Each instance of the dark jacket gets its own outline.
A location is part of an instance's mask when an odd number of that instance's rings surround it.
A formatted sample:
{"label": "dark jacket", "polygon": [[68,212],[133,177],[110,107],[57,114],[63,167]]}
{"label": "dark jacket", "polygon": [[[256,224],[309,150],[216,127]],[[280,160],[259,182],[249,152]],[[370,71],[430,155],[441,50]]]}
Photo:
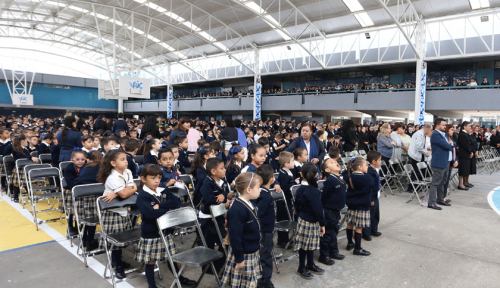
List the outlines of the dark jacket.
{"label": "dark jacket", "polygon": [[227,167],[226,174],[226,180],[231,184],[236,178],[240,173],[241,175],[241,169],[243,169],[246,165],[245,161],[241,163],[241,168],[239,167],[235,164],[230,163]]}
{"label": "dark jacket", "polygon": [[[136,205],[141,212],[141,237],[147,239],[156,238],[160,237],[157,224],[157,218],[161,217],[170,210],[180,208],[180,199],[173,194],[166,188],[162,193],[162,202],[158,201],[156,197],[147,192],[143,190],[140,191],[136,201]],[[155,204],[159,204],[159,209],[152,209]]]}
{"label": "dark jacket", "polygon": [[161,181],[159,185],[159,187],[167,187],[166,184],[172,179],[176,179],[174,180],[179,181],[179,175],[175,168],[173,166],[172,169],[168,169],[165,167],[161,166],[162,170],[162,176]]}
{"label": "dark jacket", "polygon": [[89,167],[85,166],[80,170],[80,174],[79,175],[75,181],[74,186],[78,185],[89,184],[98,183],[97,179],[97,175],[100,167],[100,165],[97,165],[93,167]]}
{"label": "dark jacket", "polygon": [[261,187],[261,191],[260,195],[257,199],[252,201],[252,204],[258,208],[258,216],[261,226],[261,233],[272,233],[274,229],[275,217],[275,211],[274,207],[275,207],[273,198],[270,193],[269,189],[265,188],[266,187]]}
{"label": "dark jacket", "polygon": [[340,175],[338,176],[329,174],[324,184],[323,192],[321,195],[321,200],[323,208],[329,210],[340,210],[345,207],[346,203],[346,192],[347,186],[346,182],[342,179]]}
{"label": "dark jacket", "polygon": [[[325,150],[322,143],[316,135],[311,135],[311,137],[314,137],[317,148],[317,150],[319,154],[316,158],[319,160],[318,165],[320,168],[325,155]],[[293,153],[295,149],[301,147],[302,136],[299,136],[284,150]]]}
{"label": "dark jacket", "polygon": [[468,134],[464,131],[460,131],[458,137],[458,158],[461,159],[468,159],[470,158],[470,154],[474,151],[474,147],[473,147]]}
{"label": "dark jacket", "polygon": [[82,148],[83,147],[80,132],[75,131],[70,129],[68,129],[65,140],[63,142],[62,139],[62,135],[63,131],[60,131],[57,135],[58,144],[61,150],[72,150],[76,147]]}
{"label": "dark jacket", "polygon": [[121,130],[122,131],[126,131],[127,134],[129,134],[129,129],[126,121],[122,119],[118,119],[113,123],[112,132],[112,133],[116,134],[116,132]]}
{"label": "dark jacket", "polygon": [[190,167],[192,163],[192,162],[189,161],[188,152],[187,150],[181,149],[180,148],[178,149],[179,153],[178,160],[184,168],[185,167]]}
{"label": "dark jacket", "polygon": [[373,184],[373,179],[371,175],[365,174],[351,173],[351,177],[354,189],[350,186],[349,181],[349,176],[347,172],[342,175],[345,180],[348,186],[346,197],[346,203],[350,211],[351,210],[357,210],[366,211],[370,210],[371,204],[371,188]]}
{"label": "dark jacket", "polygon": [[439,168],[443,169],[448,167],[449,163],[449,155],[453,148],[447,141],[450,139],[445,134],[444,138],[439,131],[435,130],[432,134],[430,139],[432,152],[431,167]]}
{"label": "dark jacket", "polygon": [[38,153],[38,155],[43,154],[50,154],[51,152],[50,145],[47,145],[42,142],[43,143],[39,143],[36,147],[36,149]]}
{"label": "dark jacket", "polygon": [[[175,145],[175,137],[178,136],[187,136],[185,132],[181,130],[173,130],[170,135],[169,140],[167,145]],[[179,150],[181,150],[180,148]]]}
{"label": "dark jacket", "polygon": [[143,162],[144,165],[149,164],[158,164],[158,157],[155,155],[151,154],[151,152],[149,152],[144,155]]}
{"label": "dark jacket", "polygon": [[200,193],[202,197],[202,205],[201,212],[209,215],[211,214],[210,207],[212,205],[217,205],[216,199],[220,194],[224,195],[224,199],[223,203],[227,202],[227,196],[230,191],[228,183],[223,179],[223,184],[224,185],[220,186],[215,182],[216,181],[209,176],[205,178],[202,188],[200,189]]}
{"label": "dark jacket", "polygon": [[259,230],[260,226],[258,216],[251,212],[242,201],[237,198],[227,213],[227,222],[230,241],[230,245],[237,264],[244,260],[244,254],[250,254],[259,251],[260,247],[260,241],[261,235]]}
{"label": "dark jacket", "polygon": [[371,176],[373,180],[373,184],[371,187],[371,202],[376,201],[374,200],[378,199],[378,192],[380,189],[380,178],[378,173],[376,169],[370,166],[369,165],[367,175],[369,175]]}
{"label": "dark jacket", "polygon": [[344,151],[348,152],[356,150],[355,149],[355,144],[357,141],[357,139],[356,134],[354,130],[348,130],[345,136]]}
{"label": "dark jacket", "polygon": [[63,171],[63,176],[66,182],[67,187],[62,187],[69,190],[70,190],[74,187],[76,180],[79,175],[80,171],[78,171],[73,163],[70,163]]}
{"label": "dark jacket", "polygon": [[314,223],[319,222],[319,226],[326,226],[326,221],[324,215],[323,208],[321,202],[321,194],[320,190],[314,187],[306,185],[302,185],[298,188],[295,203],[295,210],[299,217],[305,221]]}
{"label": "dark jacket", "polygon": [[290,202],[292,197],[291,192],[291,188],[292,186],[297,184],[295,181],[294,177],[290,176],[285,170],[281,168],[279,171],[278,180],[285,196],[286,201],[287,199],[287,204],[288,204],[292,203]]}

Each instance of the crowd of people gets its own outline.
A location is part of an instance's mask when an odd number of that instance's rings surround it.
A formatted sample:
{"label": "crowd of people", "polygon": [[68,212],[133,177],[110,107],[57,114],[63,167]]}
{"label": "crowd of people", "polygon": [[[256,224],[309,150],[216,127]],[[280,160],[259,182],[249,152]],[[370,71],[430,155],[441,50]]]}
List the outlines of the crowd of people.
{"label": "crowd of people", "polygon": [[[224,245],[231,247],[225,258],[214,261],[215,273],[221,273],[223,285],[234,287],[272,287],[273,262],[271,252],[274,246],[273,233],[276,221],[296,220],[297,224],[294,246],[299,251],[298,276],[308,280],[326,272],[314,262],[314,250],[320,250],[319,263],[327,266],[345,258],[337,244],[342,209],[347,205],[347,251],[353,250],[353,256],[367,256],[371,253],[361,247],[362,240],[371,241],[382,234],[378,229],[380,218],[379,198],[381,189],[379,170],[383,163],[393,159],[416,166],[418,162],[430,162],[433,176],[429,192],[428,208],[439,210],[451,205],[446,193],[451,169],[459,167],[460,190],[473,189],[468,176],[476,173],[476,159],[482,146],[487,145],[500,149],[500,127],[482,127],[465,121],[459,126],[448,124],[440,117],[431,124],[420,125],[378,122],[367,125],[356,124],[351,120],[336,123],[298,122],[294,119],[269,121],[216,120],[212,117],[209,121],[184,117],[178,120],[152,116],[145,119],[126,119],[120,112],[115,119],[70,116],[47,119],[25,116],[0,116],[0,154],[39,162],[30,152],[51,153],[54,167],[64,160],[73,162],[62,171],[67,185],[64,189],[66,207],[60,207],[67,214],[69,234],[78,234],[71,206],[76,205],[89,217],[97,215],[95,200],[79,204],[71,203],[71,189],[76,185],[98,183],[106,185],[102,200],[109,202],[117,197],[126,198],[138,193],[137,206],[142,215],[142,232],[135,260],[146,265],[146,276],[149,287],[155,287],[154,264],[166,258],[166,249],[176,254],[172,231],[166,231],[168,245],[162,242],[155,220],[167,212],[180,208],[181,202],[190,201],[173,195],[170,188],[184,187],[179,175],[190,173],[194,177],[192,203],[198,210],[198,216],[207,247],[225,253]],[[105,211],[101,217],[102,228],[109,234],[132,229],[129,211]],[[113,247],[111,252],[115,276],[120,279],[126,278],[125,268],[129,265],[122,260],[122,247]],[[89,251],[103,248],[103,239],[95,239],[95,227],[85,227],[83,245]],[[9,186],[14,201],[18,201],[24,179],[15,172]],[[357,150],[367,152],[365,157],[352,157],[343,171],[339,162],[342,155]],[[227,214],[212,221],[210,206],[226,202]],[[278,232],[277,247],[287,248],[292,238],[287,232]],[[272,193],[283,193],[284,201],[276,202],[276,215]],[[193,286],[196,281],[180,276],[181,286]],[[215,224],[227,240],[223,244],[216,231]],[[135,163],[134,155],[143,155],[143,163]],[[318,185],[318,180],[325,180],[321,194]],[[133,183],[136,178],[142,179],[140,187]],[[2,177],[2,188],[7,189],[7,181]],[[293,192],[293,185],[301,185]]]}
{"label": "crowd of people", "polygon": [[[378,83],[366,84],[362,82],[359,84],[354,84],[330,86],[307,86],[303,88],[279,89],[281,88],[267,89],[262,90],[263,95],[307,93],[349,93],[355,91],[400,90],[406,89],[413,90],[415,89],[415,83],[411,82],[400,84]],[[480,84],[478,83],[476,78],[471,78],[470,81],[463,81],[459,78],[450,85],[447,80],[426,82],[426,87],[431,89],[438,88],[454,87],[454,89],[461,89],[455,87],[462,87],[461,90],[465,87],[473,88],[479,86],[498,86],[498,90],[500,87],[500,79],[496,78],[494,82],[490,84],[489,80],[485,76]],[[201,93],[176,95],[173,99],[211,98],[230,97],[234,98],[237,97],[253,96],[253,90],[244,90],[246,91],[241,91],[217,93],[211,93],[205,94]],[[492,89],[496,87],[488,87]]]}

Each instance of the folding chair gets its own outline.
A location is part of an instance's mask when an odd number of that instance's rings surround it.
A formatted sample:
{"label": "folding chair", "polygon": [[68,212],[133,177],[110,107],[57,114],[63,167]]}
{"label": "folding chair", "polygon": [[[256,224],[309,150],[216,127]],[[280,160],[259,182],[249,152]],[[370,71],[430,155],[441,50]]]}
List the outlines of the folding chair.
{"label": "folding chair", "polygon": [[[131,230],[116,233],[108,234],[106,233],[105,229],[101,229],[102,235],[105,245],[106,254],[107,258],[107,262],[105,268],[103,277],[107,279],[107,270],[109,269],[112,279],[113,287],[115,287],[116,283],[114,272],[111,266],[112,262],[111,257],[111,252],[109,244],[114,245],[126,246],[140,242],[141,232],[141,227],[136,227]],[[97,199],[97,209],[99,217],[99,223],[103,228],[102,212],[112,209],[121,208],[125,208],[130,207],[136,203],[137,195],[136,193],[128,198],[122,199],[118,197],[114,199],[108,203],[102,200],[102,196]],[[129,270],[125,271],[126,274],[139,270],[139,268],[134,268]]]}
{"label": "folding chair", "polygon": [[416,166],[417,166],[418,170],[417,172],[420,174],[422,181],[426,183],[427,188],[429,188],[432,181],[432,177],[430,174],[430,169],[425,162],[418,162]]}
{"label": "folding chair", "polygon": [[360,155],[358,151],[357,150],[353,150],[351,153],[352,158],[353,157],[358,156]]}
{"label": "folding chair", "polygon": [[[44,220],[38,220],[37,213],[50,211],[57,210],[54,206],[57,198],[61,196],[61,191],[60,187],[56,185],[52,186],[46,186],[34,187],[33,182],[34,180],[41,179],[52,178],[56,184],[57,183],[55,178],[59,177],[59,173],[58,168],[52,167],[48,164],[41,164],[37,165],[31,165],[25,166],[25,173],[27,173],[27,189],[30,197],[33,219],[36,226],[38,232],[38,225],[43,223],[65,219],[62,217],[52,218]],[[42,210],[37,210],[36,206],[39,201],[48,200],[53,199],[52,207]]]}
{"label": "folding chair", "polygon": [[[341,219],[339,223],[339,234],[342,230],[343,231],[347,228],[343,226],[346,221],[346,219],[348,208],[346,205],[345,207],[340,210],[341,218]],[[346,236],[337,236],[337,239],[340,240],[344,238],[346,238]]]}
{"label": "folding chair", "polygon": [[138,165],[142,165],[144,161],[143,162],[144,156],[145,155],[134,155],[133,158],[136,164]]}
{"label": "folding chair", "polygon": [[366,158],[367,152],[366,154],[365,150],[359,150],[358,153],[359,151],[359,155],[363,157],[364,155]]}
{"label": "folding chair", "polygon": [[[179,278],[186,266],[205,267],[195,286],[196,288],[201,281],[210,265],[218,285],[219,288],[220,282],[213,262],[218,259],[224,257],[224,253],[207,248],[205,240],[194,209],[190,207],[185,207],[168,212],[157,220],[157,224],[160,231],[178,226],[184,224],[194,222],[203,244],[203,246],[198,246],[188,250],[172,255],[167,248],[168,258],[175,279],[170,287],[173,288],[177,283],[177,287],[182,287]],[[165,237],[164,233],[159,233],[161,236],[164,243],[168,248],[168,243]],[[176,271],[174,262],[182,265],[178,273]]]}
{"label": "folding chair", "polygon": [[[400,193],[405,190],[402,181],[405,176],[405,172],[398,172],[398,168],[400,168],[400,161],[396,159],[389,159],[389,163],[388,168],[391,175],[391,179],[394,184],[395,182],[396,187],[399,191]],[[400,188],[402,189],[400,191],[399,188]]]}
{"label": "folding chair", "polygon": [[59,163],[59,168],[61,176],[62,179],[64,177],[63,174],[64,169],[70,164],[73,162],[70,161],[64,161]]}
{"label": "folding chair", "polygon": [[316,183],[318,183],[318,189],[322,192],[323,192],[324,186],[324,184],[326,180],[320,180]]}
{"label": "folding chair", "polygon": [[[22,175],[25,176],[24,169],[25,166],[30,165],[41,165],[36,163],[35,163],[29,159],[19,159],[15,161],[16,170],[15,173],[16,173],[19,181],[19,203],[22,205],[23,209],[25,204],[30,202],[27,187],[27,180],[26,176],[22,181],[20,177],[21,175],[19,171],[21,168],[22,170]],[[24,195],[23,197],[22,188],[26,192],[28,199],[26,202],[24,199]]]}
{"label": "folding chair", "polygon": [[[168,187],[169,191],[176,196],[181,199],[181,207],[190,207],[195,208],[190,194],[186,186],[185,187],[184,189],[183,189],[175,187]],[[183,244],[184,244],[183,236],[186,235],[193,233],[196,231],[194,223],[188,223],[183,225],[179,226],[176,227],[177,233],[174,233],[174,235],[178,234],[182,245]],[[187,201],[184,200],[187,199]]]}
{"label": "folding chair", "polygon": [[419,179],[418,178],[411,164],[405,164],[404,167],[405,172],[407,175],[413,190],[412,194],[409,199],[406,203],[408,203],[412,201],[415,196],[416,196],[419,201],[420,205],[422,205],[422,202],[418,194],[420,192],[425,192],[427,189],[427,182],[423,181],[424,180],[412,180],[412,175],[413,175],[415,179]]}
{"label": "folding chair", "polygon": [[38,156],[38,157],[40,161],[41,164],[51,164],[52,162],[52,155],[50,154],[41,154],[39,155]]}
{"label": "folding chair", "polygon": [[297,222],[292,220],[292,218],[289,212],[288,206],[285,198],[283,193],[276,193],[275,189],[271,189],[270,192],[273,199],[275,203],[275,207],[277,207],[277,202],[282,201],[284,202],[288,217],[288,220],[284,220],[275,222],[273,233],[273,238],[276,231],[290,233],[288,232],[292,231],[292,236],[289,241],[285,246],[282,253],[278,255],[275,254],[274,247],[272,250],[272,256],[275,263],[276,269],[278,274],[280,274],[279,265],[284,262],[298,257],[298,254],[287,257],[279,260],[277,259],[284,255],[289,246],[295,238],[295,232],[297,228]]}
{"label": "folding chair", "polygon": [[278,179],[280,173],[278,172],[279,173],[274,173],[274,178],[277,179]]}
{"label": "folding chair", "polygon": [[[390,171],[388,169],[387,165],[385,161],[382,161],[381,164],[379,171],[381,183],[381,189],[385,196],[385,193],[384,188],[388,188],[392,195],[394,195],[394,193],[390,185],[391,177]],[[385,167],[385,169],[382,168]]]}
{"label": "folding chair", "polygon": [[[4,177],[6,177],[8,176],[6,172],[5,166],[3,164],[3,157],[5,156],[1,155],[0,156],[0,179]],[[1,189],[1,186],[0,188],[0,195],[3,195],[3,193]],[[8,193],[8,189],[6,186],[6,193]]]}
{"label": "folding chair", "polygon": [[38,159],[38,152],[36,151],[34,151],[29,154],[33,157],[37,157]]}
{"label": "folding chair", "polygon": [[371,144],[367,144],[368,150],[371,151],[375,150],[373,145]]}
{"label": "folding chair", "polygon": [[[62,193],[61,197],[59,201],[59,206],[61,206],[61,202],[64,212],[67,224],[69,220],[69,216],[73,210],[73,207],[67,207],[65,202],[66,200],[64,196],[64,190],[67,185],[66,181],[64,177],[62,177],[61,180],[61,185]],[[71,247],[73,247],[73,239],[78,237],[78,234],[72,234],[69,229],[69,225],[67,225],[66,228],[66,232],[65,236],[70,242]]]}
{"label": "folding chair", "polygon": [[191,176],[192,175],[185,174],[181,174],[183,175],[179,175],[179,180],[182,180],[187,187],[191,193],[194,192],[195,187],[193,179]]}
{"label": "folding chair", "polygon": [[95,226],[99,225],[99,217],[86,217],[85,212],[78,208],[78,203],[91,200],[90,198],[96,198],[92,200],[95,202],[98,197],[102,196],[105,189],[104,185],[99,183],[100,184],[92,184],[78,185],[73,187],[72,192],[72,196],[76,220],[79,233],[78,232],[78,237],[80,241],[79,247],[82,251],[81,255],[83,259],[85,267],[88,267],[87,262],[87,257],[93,256],[104,252],[104,250],[87,251],[85,246],[83,244],[83,232],[86,226]]}
{"label": "folding chair", "polygon": [[191,167],[184,167],[185,172],[187,175],[191,174],[192,170],[191,172]]}

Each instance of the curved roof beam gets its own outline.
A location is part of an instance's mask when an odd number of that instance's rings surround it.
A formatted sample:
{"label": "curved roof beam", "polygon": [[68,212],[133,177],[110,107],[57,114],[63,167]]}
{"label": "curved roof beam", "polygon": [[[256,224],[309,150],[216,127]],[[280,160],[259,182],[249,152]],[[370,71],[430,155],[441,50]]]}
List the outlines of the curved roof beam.
{"label": "curved roof beam", "polygon": [[[293,41],[305,51],[316,61],[320,64],[323,69],[327,68],[323,61],[319,58],[309,49],[304,46],[297,38],[292,35],[285,29],[284,29],[282,25],[272,17],[267,17],[264,14],[249,7],[246,3],[253,3],[253,5],[259,5],[251,0],[246,1],[242,0],[230,0],[233,2],[245,8],[251,12],[256,15],[269,25],[279,30],[283,35],[288,37]],[[266,13],[266,10],[259,6],[261,12]],[[320,32],[320,34],[323,39],[326,37]],[[300,12],[296,9],[297,13]]]}

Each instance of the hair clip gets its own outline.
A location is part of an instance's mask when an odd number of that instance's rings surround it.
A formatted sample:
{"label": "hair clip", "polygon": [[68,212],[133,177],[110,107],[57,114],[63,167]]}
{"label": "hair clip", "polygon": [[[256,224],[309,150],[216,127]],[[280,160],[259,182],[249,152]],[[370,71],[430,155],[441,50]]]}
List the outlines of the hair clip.
{"label": "hair clip", "polygon": [[150,138],[146,140],[145,139],[144,143],[150,143],[151,142],[153,138]]}
{"label": "hair clip", "polygon": [[206,152],[205,146],[203,145],[199,147],[197,151],[201,154],[205,154]]}
{"label": "hair clip", "polygon": [[47,135],[45,134],[41,134],[41,136],[39,136],[43,139],[46,139],[47,137]]}
{"label": "hair clip", "polygon": [[352,157],[350,161],[353,162],[357,159],[354,157],[353,158]]}

